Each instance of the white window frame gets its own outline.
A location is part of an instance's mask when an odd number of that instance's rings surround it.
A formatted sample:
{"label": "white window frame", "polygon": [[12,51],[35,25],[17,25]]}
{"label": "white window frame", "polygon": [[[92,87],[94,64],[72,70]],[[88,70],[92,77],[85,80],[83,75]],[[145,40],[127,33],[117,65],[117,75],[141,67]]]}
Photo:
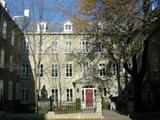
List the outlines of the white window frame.
{"label": "white window frame", "polygon": [[55,63],[53,63],[52,66],[52,78],[58,78],[59,76],[59,64]]}
{"label": "white window frame", "polygon": [[8,83],[8,100],[13,100],[13,83],[14,82],[10,81]]}
{"label": "white window frame", "polygon": [[37,66],[39,71],[39,76],[42,77],[43,77],[44,73],[44,65],[42,64],[40,64]]}
{"label": "white window frame", "polygon": [[41,32],[39,31],[43,32],[46,32],[47,28],[47,24],[45,22],[41,22],[37,24],[37,32]]}
{"label": "white window frame", "polygon": [[26,78],[29,77],[29,64],[27,63],[23,63],[22,66],[22,71],[21,71],[22,73],[22,77]]}
{"label": "white window frame", "polygon": [[70,89],[66,89],[66,102],[68,103],[72,103],[73,101],[73,89],[71,87]]}
{"label": "white window frame", "polygon": [[71,40],[67,40],[65,43],[65,53],[71,53],[73,50],[72,45],[72,41]]}
{"label": "white window frame", "polygon": [[2,47],[0,50],[0,68],[4,68],[5,55],[5,51]]}
{"label": "white window frame", "polygon": [[56,88],[57,89],[52,89],[52,101],[53,103],[57,103],[58,101],[58,89]]}
{"label": "white window frame", "polygon": [[23,41],[22,45],[21,49],[22,47],[22,52],[25,53],[29,53],[29,42],[25,41]]}
{"label": "white window frame", "polygon": [[57,41],[53,41],[52,44],[52,53],[58,53],[58,41],[56,40]]}
{"label": "white window frame", "polygon": [[11,45],[14,46],[15,36],[15,32],[16,31],[12,30],[11,41]]}
{"label": "white window frame", "polygon": [[44,41],[40,40],[42,41],[38,40],[40,41],[37,41],[36,45],[36,49],[37,53],[44,53]]}
{"label": "white window frame", "polygon": [[64,26],[64,32],[72,32],[73,30],[72,25],[69,21],[68,23],[65,23]]}
{"label": "white window frame", "polygon": [[81,40],[83,41],[80,41],[80,51],[83,53],[89,53],[90,49],[89,46],[90,48],[90,41],[85,40]]}
{"label": "white window frame", "polygon": [[106,64],[104,63],[99,63],[99,76],[101,77],[105,77],[106,75]]}
{"label": "white window frame", "polygon": [[104,52],[104,43],[101,41],[97,41],[96,44],[96,49],[97,47],[96,51],[101,53]]}
{"label": "white window frame", "polygon": [[65,65],[66,77],[68,78],[72,78],[73,76],[73,64],[72,63],[68,63]]}
{"label": "white window frame", "polygon": [[23,104],[29,103],[29,89],[27,88],[22,88],[21,101]]}
{"label": "white window frame", "polygon": [[87,61],[85,62],[81,62],[80,65],[80,71],[81,75],[86,75],[88,72],[89,68],[91,64]]}

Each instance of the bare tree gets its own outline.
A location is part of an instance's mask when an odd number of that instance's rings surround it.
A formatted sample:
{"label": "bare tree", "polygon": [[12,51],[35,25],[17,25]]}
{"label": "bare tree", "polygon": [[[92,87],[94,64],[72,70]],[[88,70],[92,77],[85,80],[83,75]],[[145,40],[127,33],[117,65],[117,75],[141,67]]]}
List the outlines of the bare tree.
{"label": "bare tree", "polygon": [[[57,38],[55,38],[51,41],[46,39],[49,39],[49,35],[47,35],[47,17],[47,16],[43,14],[47,14],[50,13],[53,17],[56,16],[56,12],[59,11],[63,11],[62,4],[64,3],[61,0],[57,2],[56,1],[52,2],[54,1],[50,2],[54,5],[58,7],[55,7],[49,6],[48,2],[42,0],[38,0],[37,3],[33,0],[32,1],[31,5],[32,7],[32,11],[29,13],[31,14],[30,18],[26,19],[23,21],[23,25],[21,27],[24,32],[25,36],[25,42],[27,42],[29,49],[28,54],[28,58],[31,65],[31,69],[33,73],[33,78],[35,86],[34,85],[35,99],[35,112],[39,111],[38,110],[38,99],[39,97],[42,84],[41,81],[42,74],[50,74],[50,72],[48,73],[44,72],[50,69],[50,66],[47,66],[49,67],[42,70],[44,71],[41,71],[41,65],[47,57],[46,56],[50,51],[52,46],[53,48],[52,41],[57,40]],[[38,27],[38,32],[37,30]],[[46,22],[44,22],[45,20]],[[35,10],[36,9],[38,10]],[[43,72],[45,73],[42,73]]]}

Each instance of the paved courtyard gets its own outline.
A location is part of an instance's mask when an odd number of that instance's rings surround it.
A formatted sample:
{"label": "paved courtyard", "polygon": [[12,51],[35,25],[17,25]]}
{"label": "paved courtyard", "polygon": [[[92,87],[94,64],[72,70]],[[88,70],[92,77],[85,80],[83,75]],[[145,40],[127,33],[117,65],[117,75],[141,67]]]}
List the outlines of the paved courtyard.
{"label": "paved courtyard", "polygon": [[105,120],[133,120],[127,116],[120,114],[114,111],[108,110],[104,110],[103,112],[103,116]]}
{"label": "paved courtyard", "polygon": [[79,120],[83,119],[92,120],[101,120],[99,119],[106,120],[132,120],[126,116],[120,114],[116,112],[108,110],[104,110],[106,111],[103,111],[103,116],[99,115],[101,114],[93,113],[81,113],[65,114],[58,114],[54,115],[53,113],[43,114],[3,114],[1,118],[0,119],[1,120],[23,120],[21,119],[26,120],[65,120],[63,119],[68,120],[74,120],[79,119]]}

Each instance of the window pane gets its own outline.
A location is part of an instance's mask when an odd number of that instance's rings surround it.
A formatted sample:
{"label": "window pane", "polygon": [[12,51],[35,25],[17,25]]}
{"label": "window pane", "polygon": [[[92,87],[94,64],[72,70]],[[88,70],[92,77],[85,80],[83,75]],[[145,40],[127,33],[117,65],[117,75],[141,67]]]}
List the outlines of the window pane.
{"label": "window pane", "polygon": [[52,64],[52,77],[58,77],[58,64]]}
{"label": "window pane", "polygon": [[52,44],[52,52],[58,52],[58,42],[57,41],[53,41]]}

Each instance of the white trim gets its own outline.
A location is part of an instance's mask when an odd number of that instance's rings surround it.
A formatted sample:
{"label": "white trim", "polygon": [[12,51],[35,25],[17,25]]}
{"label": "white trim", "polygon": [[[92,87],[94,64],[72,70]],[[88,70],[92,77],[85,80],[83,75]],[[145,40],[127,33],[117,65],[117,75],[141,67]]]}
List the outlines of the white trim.
{"label": "white trim", "polygon": [[84,90],[84,101],[82,101],[82,96],[81,99],[81,107],[82,109],[86,109],[87,108],[86,103],[86,90],[88,89],[92,89],[93,91],[93,108],[97,107],[96,106],[96,99],[95,92],[96,88],[82,88],[81,93],[81,97],[82,95],[82,90]]}
{"label": "white trim", "polygon": [[[68,80],[68,78],[73,78],[73,62],[67,62],[65,65],[65,76]],[[67,76],[67,70],[66,66],[67,64],[71,64],[72,74],[71,72],[72,75],[71,76]]]}
{"label": "white trim", "polygon": [[63,26],[63,27],[64,32],[68,32],[66,33],[70,32],[69,33],[73,31],[73,26],[71,21],[66,21]]}
{"label": "white trim", "polygon": [[[65,53],[72,53],[73,51],[73,42],[69,39],[65,41],[64,49],[65,47],[64,52]],[[68,43],[68,44],[67,45],[67,43]]]}

